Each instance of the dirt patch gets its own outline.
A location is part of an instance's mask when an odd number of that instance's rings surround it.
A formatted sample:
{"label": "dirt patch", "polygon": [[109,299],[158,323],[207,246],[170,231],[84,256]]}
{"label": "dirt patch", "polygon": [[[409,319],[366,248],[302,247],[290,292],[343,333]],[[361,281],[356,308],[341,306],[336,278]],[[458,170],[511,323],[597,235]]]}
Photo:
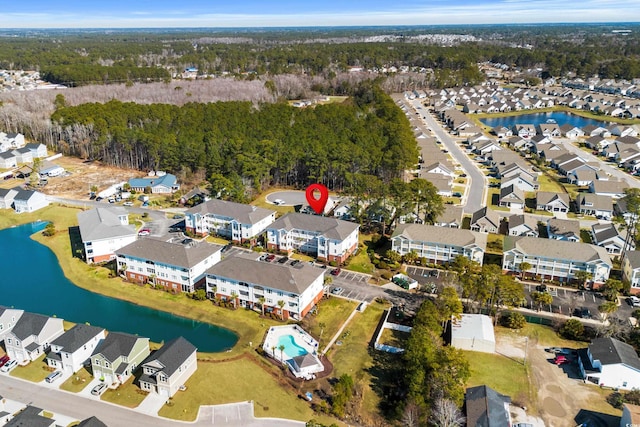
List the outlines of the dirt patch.
{"label": "dirt patch", "polygon": [[543,411],[555,417],[566,417],[567,414],[565,410],[561,405],[556,399],[551,397],[546,397],[543,402]]}

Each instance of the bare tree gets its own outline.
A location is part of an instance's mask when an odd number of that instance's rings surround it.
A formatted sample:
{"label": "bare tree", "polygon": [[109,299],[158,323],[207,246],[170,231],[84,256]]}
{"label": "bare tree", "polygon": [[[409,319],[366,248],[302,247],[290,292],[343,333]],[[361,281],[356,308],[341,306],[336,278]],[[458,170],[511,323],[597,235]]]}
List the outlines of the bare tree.
{"label": "bare tree", "polygon": [[435,403],[431,416],[431,423],[438,427],[460,427],[464,425],[466,420],[457,406],[453,401],[443,398],[438,398]]}
{"label": "bare tree", "polygon": [[402,417],[403,426],[408,427],[419,427],[420,412],[420,408],[413,402],[409,402],[405,407]]}

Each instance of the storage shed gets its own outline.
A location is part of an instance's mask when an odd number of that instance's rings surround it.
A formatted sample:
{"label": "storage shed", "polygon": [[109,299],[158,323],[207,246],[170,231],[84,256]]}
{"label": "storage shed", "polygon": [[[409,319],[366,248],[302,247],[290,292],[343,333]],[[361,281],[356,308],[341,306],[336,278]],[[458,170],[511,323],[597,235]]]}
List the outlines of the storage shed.
{"label": "storage shed", "polygon": [[491,318],[485,315],[477,314],[462,314],[459,319],[453,318],[450,323],[451,337],[451,346],[463,350],[494,353],[496,344],[494,330]]}

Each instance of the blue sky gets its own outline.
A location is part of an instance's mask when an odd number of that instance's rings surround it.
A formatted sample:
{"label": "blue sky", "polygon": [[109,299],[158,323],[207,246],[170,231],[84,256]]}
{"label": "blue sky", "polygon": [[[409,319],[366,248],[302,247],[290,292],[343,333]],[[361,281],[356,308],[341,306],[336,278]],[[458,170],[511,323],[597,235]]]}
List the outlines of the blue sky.
{"label": "blue sky", "polygon": [[33,0],[21,2],[8,2],[0,8],[0,28],[160,27],[212,27],[389,25],[524,23],[591,22],[640,22],[640,0],[411,0],[323,0],[319,1],[301,0],[244,0],[240,1],[204,0],[129,0]]}

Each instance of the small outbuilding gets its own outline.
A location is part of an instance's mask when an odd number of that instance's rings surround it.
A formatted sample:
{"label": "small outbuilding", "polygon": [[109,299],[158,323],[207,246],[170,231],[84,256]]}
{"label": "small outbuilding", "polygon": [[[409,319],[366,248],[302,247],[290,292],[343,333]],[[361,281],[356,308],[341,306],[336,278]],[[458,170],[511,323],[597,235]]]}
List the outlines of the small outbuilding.
{"label": "small outbuilding", "polygon": [[495,353],[495,348],[496,344],[494,330],[492,321],[490,317],[482,314],[462,314],[460,318],[453,318],[449,324],[450,345],[461,350],[474,351],[489,353]]}

